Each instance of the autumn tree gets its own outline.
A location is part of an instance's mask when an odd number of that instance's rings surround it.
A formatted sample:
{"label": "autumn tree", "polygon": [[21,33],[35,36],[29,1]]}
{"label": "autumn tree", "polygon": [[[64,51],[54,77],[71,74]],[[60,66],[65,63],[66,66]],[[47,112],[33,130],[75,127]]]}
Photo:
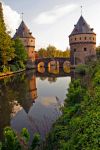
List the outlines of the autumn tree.
{"label": "autumn tree", "polygon": [[51,57],[49,58],[55,57],[55,53],[57,49],[56,48],[55,46],[49,45],[47,48],[47,53],[48,57]]}
{"label": "autumn tree", "polygon": [[38,54],[40,58],[45,57],[47,57],[47,52],[45,48],[40,48],[38,52]]}

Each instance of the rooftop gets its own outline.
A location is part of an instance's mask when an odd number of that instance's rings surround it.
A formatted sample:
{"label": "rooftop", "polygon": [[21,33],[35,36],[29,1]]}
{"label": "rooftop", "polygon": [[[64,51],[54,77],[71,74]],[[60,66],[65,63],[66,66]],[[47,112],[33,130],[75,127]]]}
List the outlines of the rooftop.
{"label": "rooftop", "polygon": [[25,24],[23,20],[22,21],[19,27],[16,31],[16,34],[15,32],[14,38],[20,37],[21,38],[34,38],[35,39],[32,35],[32,34],[28,28]]}
{"label": "rooftop", "polygon": [[89,33],[88,34],[94,33],[93,30],[93,28],[90,28],[90,27],[85,20],[82,15],[81,16],[78,21],[76,25],[74,25],[74,28],[71,34],[69,35],[83,34],[87,33],[85,34]]}

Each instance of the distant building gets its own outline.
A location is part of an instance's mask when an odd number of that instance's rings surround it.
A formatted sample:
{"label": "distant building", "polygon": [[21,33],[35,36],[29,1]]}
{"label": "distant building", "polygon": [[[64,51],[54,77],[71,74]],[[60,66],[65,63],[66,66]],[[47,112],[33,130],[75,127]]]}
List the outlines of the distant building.
{"label": "distant building", "polygon": [[23,20],[22,21],[19,27],[16,31],[15,36],[14,34],[14,39],[19,38],[20,38],[23,43],[23,45],[24,45],[26,50],[28,54],[28,59],[34,61],[35,59],[35,39],[32,35],[32,34],[28,28],[25,24]]}
{"label": "distant building", "polygon": [[74,28],[72,32],[69,36],[69,41],[71,52],[71,64],[74,65],[80,64],[84,64],[88,61],[87,60],[95,58],[96,54],[96,35],[93,31],[93,28],[90,28],[90,27],[85,20],[82,15],[81,16],[78,21],[76,25],[74,25]]}

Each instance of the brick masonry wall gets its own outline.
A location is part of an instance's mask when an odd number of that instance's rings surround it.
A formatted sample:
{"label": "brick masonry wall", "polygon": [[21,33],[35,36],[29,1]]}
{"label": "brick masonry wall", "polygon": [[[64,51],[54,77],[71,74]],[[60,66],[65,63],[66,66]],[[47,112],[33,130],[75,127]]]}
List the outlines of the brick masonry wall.
{"label": "brick masonry wall", "polygon": [[72,66],[74,64],[84,64],[86,61],[87,57],[94,56],[96,56],[96,35],[94,34],[78,34],[76,35],[71,35],[69,38],[70,47],[71,51],[71,62]]}

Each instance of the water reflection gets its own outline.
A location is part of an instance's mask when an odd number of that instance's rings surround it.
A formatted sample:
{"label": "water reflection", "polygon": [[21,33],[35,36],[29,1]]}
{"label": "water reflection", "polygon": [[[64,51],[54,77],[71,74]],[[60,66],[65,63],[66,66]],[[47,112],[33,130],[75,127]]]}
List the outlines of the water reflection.
{"label": "water reflection", "polygon": [[[59,69],[59,73],[57,66],[56,68],[46,69],[45,68],[45,73],[44,75],[41,67],[41,69],[36,71],[34,70],[29,71],[25,73],[19,74],[12,77],[7,78],[0,80],[0,139],[2,139],[3,128],[6,126],[12,126],[16,131],[20,132],[23,127],[25,127],[29,130],[32,140],[33,133],[38,132],[41,134],[42,138],[45,138],[45,136],[48,132],[50,129],[52,125],[61,113],[59,109],[60,107],[63,103],[64,98],[66,97],[66,93],[69,86],[70,80],[70,76],[69,76]],[[60,76],[63,75],[63,77]]]}

